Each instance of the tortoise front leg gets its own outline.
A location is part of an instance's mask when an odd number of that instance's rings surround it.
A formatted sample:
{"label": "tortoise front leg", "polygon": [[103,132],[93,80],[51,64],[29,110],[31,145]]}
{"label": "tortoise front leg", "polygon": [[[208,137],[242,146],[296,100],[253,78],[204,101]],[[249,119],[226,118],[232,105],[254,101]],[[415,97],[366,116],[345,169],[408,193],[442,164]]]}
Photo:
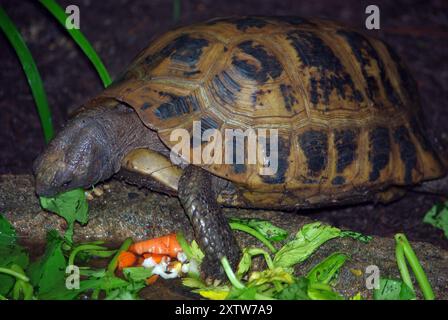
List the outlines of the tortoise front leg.
{"label": "tortoise front leg", "polygon": [[229,224],[216,200],[216,194],[212,188],[211,175],[206,171],[198,167],[190,165],[185,170],[179,182],[178,195],[181,203],[192,224],[197,241],[205,256],[201,269],[204,276],[215,278],[222,278],[224,273],[220,263],[221,258],[225,255],[234,269],[237,265],[241,252],[234,236],[230,228]]}

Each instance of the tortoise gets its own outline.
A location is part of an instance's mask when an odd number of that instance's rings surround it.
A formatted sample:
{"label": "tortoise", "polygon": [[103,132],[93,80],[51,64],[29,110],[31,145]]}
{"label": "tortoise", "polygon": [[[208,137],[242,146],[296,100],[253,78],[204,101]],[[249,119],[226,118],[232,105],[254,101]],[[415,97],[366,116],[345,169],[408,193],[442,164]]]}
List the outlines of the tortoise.
{"label": "tortoise", "polygon": [[[129,182],[178,197],[190,220],[200,246],[206,254],[205,272],[214,275],[222,273],[217,261],[225,255],[235,267],[241,251],[220,208],[227,207],[293,210],[374,201],[389,202],[403,195],[410,186],[444,177],[447,162],[438,155],[424,133],[421,108],[415,83],[396,53],[386,43],[330,21],[292,17],[260,17],[244,16],[222,18],[175,29],[158,38],[139,54],[122,75],[103,92],[83,105],[34,163],[37,195],[49,196],[75,187],[87,187],[109,178],[115,174]],[[174,129],[183,129],[195,138],[194,125],[195,120],[200,123],[200,135],[211,128],[219,131],[256,129],[277,130],[278,169],[270,175],[259,174],[265,163],[248,163],[247,151],[241,163],[193,163],[189,157],[174,164],[171,152],[177,142],[170,138]],[[237,149],[236,139],[231,139],[231,148]]]}

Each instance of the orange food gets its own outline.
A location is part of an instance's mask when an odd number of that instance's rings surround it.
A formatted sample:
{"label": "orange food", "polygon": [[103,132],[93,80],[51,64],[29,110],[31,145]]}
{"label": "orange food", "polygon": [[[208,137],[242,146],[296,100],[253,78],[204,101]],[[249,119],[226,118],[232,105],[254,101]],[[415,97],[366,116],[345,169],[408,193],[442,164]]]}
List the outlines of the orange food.
{"label": "orange food", "polygon": [[148,253],[144,253],[143,256],[144,259],[151,258],[152,258],[154,262],[158,264],[163,260],[167,258],[167,255],[160,254]]}
{"label": "orange food", "polygon": [[175,232],[174,233],[161,237],[147,240],[134,243],[134,244],[129,247],[129,251],[139,255],[143,255],[145,253],[151,253],[161,255],[168,255],[173,258],[177,257],[178,252],[183,251],[177,240]]}
{"label": "orange food", "polygon": [[121,252],[118,258],[118,269],[121,270],[124,268],[133,266],[136,263],[137,259],[136,255],[133,253],[128,251],[125,251]]}
{"label": "orange food", "polygon": [[150,276],[150,277],[146,279],[146,284],[149,285],[150,285],[156,282],[159,277],[159,275],[154,275]]}

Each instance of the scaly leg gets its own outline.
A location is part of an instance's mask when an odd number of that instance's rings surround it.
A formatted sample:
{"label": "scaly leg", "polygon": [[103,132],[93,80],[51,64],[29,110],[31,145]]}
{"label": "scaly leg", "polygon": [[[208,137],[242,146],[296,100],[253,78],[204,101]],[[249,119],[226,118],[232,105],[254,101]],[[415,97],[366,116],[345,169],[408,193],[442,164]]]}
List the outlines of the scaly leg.
{"label": "scaly leg", "polygon": [[233,269],[236,267],[241,253],[239,247],[227,221],[216,200],[216,194],[212,189],[211,176],[208,172],[198,167],[190,165],[185,170],[179,182],[179,187],[178,192],[180,201],[188,216],[195,232],[195,236],[205,256],[201,269],[204,277],[222,278],[224,273],[220,263],[221,258],[226,256],[230,263]]}

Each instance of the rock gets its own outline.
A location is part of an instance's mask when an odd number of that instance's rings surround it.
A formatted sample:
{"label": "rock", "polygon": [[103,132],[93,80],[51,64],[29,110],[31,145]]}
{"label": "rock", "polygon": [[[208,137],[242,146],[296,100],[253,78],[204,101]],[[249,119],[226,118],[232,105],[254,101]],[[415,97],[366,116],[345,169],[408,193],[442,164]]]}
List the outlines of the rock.
{"label": "rock", "polygon": [[[112,243],[118,243],[128,237],[134,238],[135,240],[159,236],[172,232],[183,231],[187,238],[192,239],[192,230],[177,198],[170,197],[134,187],[115,180],[107,181],[107,187],[103,187],[103,193],[89,201],[90,220],[86,226],[75,225],[75,241],[95,240],[100,239]],[[347,238],[330,240],[306,261],[295,268],[298,274],[306,274],[311,267],[335,251],[346,253],[351,257],[341,271],[336,289],[348,298],[359,292],[366,298],[371,298],[372,292],[365,287],[365,270],[368,265],[377,265],[382,276],[398,278],[399,274],[395,259],[395,241],[390,238],[374,237],[370,243],[366,244]],[[63,219],[54,214],[43,211],[34,192],[33,177],[26,175],[2,175],[0,179],[0,212],[14,225],[23,244],[35,247],[45,242],[46,232],[51,229],[64,230],[65,224]],[[438,299],[448,299],[448,252],[427,243],[419,242],[411,243],[426,272]],[[227,216],[254,217],[270,220],[274,224],[286,229],[293,235],[305,224],[314,221],[308,217],[292,213],[255,210],[224,209]],[[241,232],[236,232],[238,241],[242,247],[261,245],[257,240]]]}

